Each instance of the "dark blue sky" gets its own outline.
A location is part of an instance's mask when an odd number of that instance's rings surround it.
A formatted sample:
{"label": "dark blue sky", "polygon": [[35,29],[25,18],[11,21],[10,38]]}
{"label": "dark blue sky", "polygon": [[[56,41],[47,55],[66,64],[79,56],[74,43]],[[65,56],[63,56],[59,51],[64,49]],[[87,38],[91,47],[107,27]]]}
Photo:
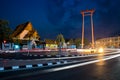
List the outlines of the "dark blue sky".
{"label": "dark blue sky", "polygon": [[[60,33],[62,33],[63,34],[65,38],[74,38],[81,37],[82,17],[80,13],[81,10],[92,9],[94,8],[95,10],[94,17],[93,15],[94,22],[95,34],[95,38],[105,37],[110,36],[110,35],[115,33],[120,32],[120,7],[119,9],[120,4],[120,0],[0,0],[0,19],[8,20],[10,24],[10,26],[13,30],[19,24],[24,23],[28,21],[31,21],[33,25],[33,26],[39,33],[42,39],[47,38],[55,39],[54,38]],[[88,16],[86,17],[85,18],[85,32],[86,38],[90,39],[91,34],[90,21],[90,17]]]}

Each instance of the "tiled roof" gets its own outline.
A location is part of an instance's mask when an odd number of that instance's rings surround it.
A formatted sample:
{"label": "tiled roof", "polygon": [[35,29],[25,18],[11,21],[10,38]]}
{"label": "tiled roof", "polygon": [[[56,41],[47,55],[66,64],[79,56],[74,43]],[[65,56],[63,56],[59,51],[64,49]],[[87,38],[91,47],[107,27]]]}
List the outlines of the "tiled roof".
{"label": "tiled roof", "polygon": [[17,37],[17,35],[19,35],[27,26],[30,22],[26,22],[26,23],[21,24],[17,26],[12,35],[12,37]]}
{"label": "tiled roof", "polygon": [[[28,22],[18,25],[14,31],[11,36],[13,39],[20,39],[27,40],[31,38],[32,40],[34,38],[38,40],[40,37],[37,32],[38,31],[34,30],[32,25],[31,22]],[[36,34],[33,33],[35,33],[36,31]],[[24,33],[25,33],[25,34],[24,35]]]}

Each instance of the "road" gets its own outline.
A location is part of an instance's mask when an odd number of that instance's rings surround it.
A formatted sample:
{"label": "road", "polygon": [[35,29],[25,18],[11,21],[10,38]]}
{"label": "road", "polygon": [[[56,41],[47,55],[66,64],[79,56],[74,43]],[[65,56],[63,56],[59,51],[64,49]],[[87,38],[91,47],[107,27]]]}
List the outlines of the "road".
{"label": "road", "polygon": [[0,73],[1,80],[3,79],[5,80],[9,79],[8,80],[16,79],[23,80],[120,80],[120,58],[120,54],[114,54],[116,55],[112,55],[105,57],[103,56],[105,55],[101,55],[92,60],[85,62],[73,64],[69,64],[57,66],[49,67],[40,68],[24,70],[16,71],[7,72],[3,73]]}
{"label": "road", "polygon": [[31,76],[23,77],[24,78],[20,78],[18,79],[25,80],[120,80],[120,58],[119,60],[120,56],[119,58],[116,58],[108,61],[95,63],[94,64],[90,64],[85,66],[78,67],[65,70],[58,71],[46,73],[42,73]]}
{"label": "road", "polygon": [[[27,65],[32,64],[36,64],[50,62],[55,62],[61,60],[74,61],[78,60],[76,61],[80,60],[78,61],[82,60],[89,59],[93,58],[92,59],[97,57],[99,55],[97,54],[93,54],[85,55],[81,55],[78,53],[77,55],[73,55],[69,56],[68,55],[63,57],[53,56],[49,55],[47,58],[47,56],[43,58],[43,56],[46,56],[44,55],[42,56],[36,55],[36,52],[35,54],[31,56],[29,55],[30,56],[24,55],[22,54],[24,53],[18,53],[20,54],[17,53],[13,54],[15,53],[11,54],[0,54],[1,59],[0,60],[0,67],[6,67],[18,65],[20,66],[21,65],[25,65],[29,64]],[[108,54],[104,53],[105,55],[106,56],[111,55],[116,53],[113,53],[117,51],[113,51],[113,50],[107,53]],[[77,54],[75,53],[69,53],[72,54]],[[25,52],[24,54],[26,54]]]}
{"label": "road", "polygon": [[120,57],[117,58],[115,58],[107,61],[101,62],[96,63],[83,66],[79,67],[77,67],[69,69],[63,70],[52,72],[39,74],[32,76],[24,77],[19,79],[30,80],[120,80]]}

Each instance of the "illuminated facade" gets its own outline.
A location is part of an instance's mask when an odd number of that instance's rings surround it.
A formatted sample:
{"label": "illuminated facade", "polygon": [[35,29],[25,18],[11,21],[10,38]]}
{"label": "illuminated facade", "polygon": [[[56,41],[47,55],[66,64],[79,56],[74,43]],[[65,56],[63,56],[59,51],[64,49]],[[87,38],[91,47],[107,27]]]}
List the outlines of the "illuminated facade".
{"label": "illuminated facade", "polygon": [[46,39],[45,42],[45,48],[48,49],[57,49],[58,47],[58,45],[56,41],[54,40]]}
{"label": "illuminated facade", "polygon": [[101,46],[109,48],[120,48],[120,36],[116,37],[113,37],[103,38],[95,41],[96,47],[101,47]]}

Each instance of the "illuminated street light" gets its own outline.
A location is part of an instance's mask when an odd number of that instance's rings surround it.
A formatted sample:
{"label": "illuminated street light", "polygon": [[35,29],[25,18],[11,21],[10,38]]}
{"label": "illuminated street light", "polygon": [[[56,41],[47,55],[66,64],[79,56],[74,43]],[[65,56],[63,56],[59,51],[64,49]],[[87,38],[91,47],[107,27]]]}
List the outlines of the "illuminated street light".
{"label": "illuminated street light", "polygon": [[6,41],[6,40],[3,41],[5,45]]}

